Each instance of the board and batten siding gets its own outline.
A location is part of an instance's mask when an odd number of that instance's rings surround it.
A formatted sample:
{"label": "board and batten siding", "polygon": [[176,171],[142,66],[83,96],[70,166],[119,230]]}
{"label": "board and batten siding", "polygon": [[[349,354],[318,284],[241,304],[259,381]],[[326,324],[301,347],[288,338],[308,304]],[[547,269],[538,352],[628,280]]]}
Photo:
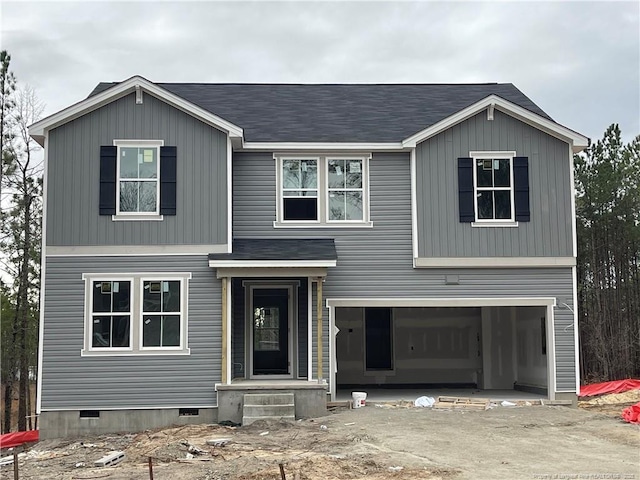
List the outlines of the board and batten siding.
{"label": "board and batten siding", "polygon": [[[51,257],[46,259],[46,280],[41,399],[43,412],[48,410],[206,407],[217,406],[215,386],[221,379],[221,282],[210,267],[206,256],[83,257]],[[148,273],[191,273],[188,288],[188,345],[191,355],[80,356],[84,339],[85,287],[82,273]]]}
{"label": "board and batten siding", "polygon": [[[501,269],[484,268],[462,269],[413,269],[412,264],[410,168],[410,157],[408,153],[374,153],[370,162],[370,211],[373,228],[274,228],[276,204],[275,162],[271,153],[234,153],[233,176],[233,233],[235,238],[334,238],[338,257],[337,266],[329,269],[324,287],[323,298],[450,298],[465,297],[480,298],[503,297],[558,297],[558,305],[564,303],[573,307],[571,268],[523,268]],[[557,391],[575,391],[575,354],[572,312],[565,308],[555,308]],[[448,275],[457,275],[460,285],[447,285],[444,278]],[[315,376],[316,336],[314,328],[313,341],[314,376]],[[324,326],[328,329],[329,311],[324,308]],[[324,348],[325,363],[328,361],[328,348]],[[316,307],[314,298],[313,314],[316,325]],[[323,368],[328,376],[328,363]],[[328,331],[324,347],[328,346]],[[316,288],[314,283],[312,290],[315,297]]]}
{"label": "board and batten siding", "polygon": [[[496,110],[493,121],[488,121],[486,112],[480,113],[417,145],[416,160],[418,257],[439,257],[573,257],[570,162],[568,144],[505,114]],[[517,156],[528,157],[529,171],[531,222],[520,222],[517,228],[472,227],[470,223],[459,222],[458,178],[458,157],[469,157],[471,151],[515,151]]]}
{"label": "board and batten siding", "polygon": [[[49,135],[47,199],[47,246],[122,245],[218,245],[227,243],[227,135],[145,92],[143,105],[136,105],[135,94],[130,94],[52,130]],[[165,215],[163,221],[112,221],[111,215],[99,215],[100,145],[113,145],[113,139],[163,140],[165,146],[177,146],[177,211],[175,216]]]}

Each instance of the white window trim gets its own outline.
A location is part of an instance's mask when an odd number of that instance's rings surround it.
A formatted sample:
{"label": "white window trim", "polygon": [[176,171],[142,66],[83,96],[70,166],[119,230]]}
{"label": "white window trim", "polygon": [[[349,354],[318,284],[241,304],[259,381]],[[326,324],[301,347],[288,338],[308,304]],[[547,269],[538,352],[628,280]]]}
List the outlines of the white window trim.
{"label": "white window trim", "polygon": [[[276,161],[277,169],[277,174],[276,178],[278,186],[277,190],[278,194],[277,205],[277,222],[285,224],[316,225],[320,223],[321,213],[321,200],[322,196],[321,187],[321,174],[320,170],[321,166],[320,156],[299,155],[293,156],[286,156],[278,157]],[[286,221],[283,219],[284,215],[284,196],[283,165],[284,160],[311,160],[316,161],[317,181],[315,189],[288,189],[298,191],[313,190],[317,191],[316,199],[317,201],[317,220],[306,220]],[[314,197],[305,197],[309,199]]]}
{"label": "white window trim", "polygon": [[[120,275],[116,277],[105,275],[94,275],[96,276],[84,277],[85,283],[85,323],[84,346],[83,353],[91,353],[99,355],[111,355],[116,354],[129,353],[133,351],[133,340],[134,318],[135,314],[134,309],[134,295],[135,281],[133,277],[125,275]],[[129,347],[93,347],[93,315],[99,312],[93,312],[93,283],[102,281],[107,282],[130,282],[129,309],[128,314],[130,318],[129,333]],[[109,315],[113,316],[113,311]]]}
{"label": "white window trim", "polygon": [[[372,228],[374,224],[370,220],[369,162],[372,154],[355,154],[351,153],[342,155],[294,155],[288,154],[274,154],[276,170],[276,219],[273,224],[274,228]],[[285,160],[316,160],[317,164],[318,178],[317,186],[318,196],[317,208],[318,212],[317,220],[309,220],[305,221],[297,220],[284,220],[282,167]],[[363,184],[362,188],[363,196],[363,220],[328,220],[329,191],[328,186],[328,160],[362,160]]]}
{"label": "white window trim", "polygon": [[[472,222],[472,227],[517,227],[519,223],[515,221],[515,196],[514,173],[514,159],[516,156],[516,151],[471,151],[469,155],[472,159],[474,198],[474,202],[475,222]],[[477,195],[479,191],[508,191],[510,192],[511,217],[508,219],[479,219],[478,213]],[[477,182],[477,160],[486,160],[489,159],[510,159],[510,187],[478,187]]]}
{"label": "white window trim", "polygon": [[[84,330],[83,347],[81,351],[81,356],[128,356],[161,355],[190,355],[190,350],[188,346],[188,301],[190,273],[178,273],[174,272],[160,273],[84,273],[81,278],[85,281],[84,306]],[[144,280],[169,280],[181,280],[181,343],[180,348],[174,347],[148,347],[142,348],[142,288]],[[92,284],[96,281],[131,281],[130,316],[130,348],[92,348],[92,323],[93,309]]]}
{"label": "white window trim", "polygon": [[[188,279],[183,276],[169,275],[164,276],[152,275],[150,276],[145,276],[139,279],[138,287],[140,292],[139,313],[139,341],[138,345],[140,351],[166,352],[169,351],[184,351],[187,340],[186,322],[187,318],[186,311],[186,300]],[[167,315],[180,316],[180,345],[176,347],[169,346],[165,347],[143,347],[144,310],[144,303],[142,300],[144,293],[144,281],[180,281],[180,312],[147,312],[147,315],[162,316]]]}
{"label": "white window trim", "polygon": [[[370,156],[366,159],[363,157],[347,155],[341,156],[326,156],[324,162],[324,166],[326,182],[325,201],[326,223],[334,225],[357,224],[368,222],[369,214],[367,206],[368,202],[368,194],[366,186],[369,182],[365,182],[365,177],[368,178],[368,164]],[[333,220],[329,219],[329,206],[330,192],[332,191],[353,192],[362,192],[363,212],[363,220]],[[332,160],[361,160],[362,164],[361,170],[362,180],[362,184],[361,188],[355,189],[346,188],[342,189],[331,189],[328,184],[329,172],[329,162]]]}
{"label": "white window trim", "polygon": [[[141,220],[162,221],[163,217],[160,212],[160,147],[164,146],[164,140],[133,140],[113,139],[113,145],[117,147],[116,168],[116,214],[111,216],[113,221],[139,221]],[[133,148],[137,147],[142,148],[157,148],[157,174],[155,179],[156,185],[156,210],[153,212],[121,212],[120,209],[120,147]]]}

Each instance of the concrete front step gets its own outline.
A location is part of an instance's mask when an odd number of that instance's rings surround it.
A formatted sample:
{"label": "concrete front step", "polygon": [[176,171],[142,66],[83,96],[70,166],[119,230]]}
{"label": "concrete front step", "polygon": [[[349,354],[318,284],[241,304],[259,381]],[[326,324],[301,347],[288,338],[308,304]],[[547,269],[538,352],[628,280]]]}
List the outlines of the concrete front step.
{"label": "concrete front step", "polygon": [[243,416],[254,417],[266,417],[264,416],[272,417],[295,416],[295,404],[290,404],[288,405],[244,405],[243,410]]}
{"label": "concrete front step", "polygon": [[264,394],[244,394],[244,405],[258,406],[261,405],[294,405],[294,393],[266,393]]}
{"label": "concrete front step", "polygon": [[249,425],[259,420],[276,421],[286,420],[291,422],[295,421],[295,416],[278,416],[272,417],[268,416],[252,417],[243,416],[242,425]]}
{"label": "concrete front step", "polygon": [[266,393],[262,394],[245,394],[243,397],[243,412],[242,425],[248,425],[258,420],[295,420],[295,402],[293,393]]}

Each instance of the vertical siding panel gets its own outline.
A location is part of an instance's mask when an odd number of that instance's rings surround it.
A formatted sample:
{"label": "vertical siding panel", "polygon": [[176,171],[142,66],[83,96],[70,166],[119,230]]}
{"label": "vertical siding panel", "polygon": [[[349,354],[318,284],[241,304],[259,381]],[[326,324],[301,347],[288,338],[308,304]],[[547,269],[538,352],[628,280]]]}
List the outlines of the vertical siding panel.
{"label": "vertical siding panel", "polygon": [[[144,105],[135,105],[134,93],[50,131],[49,176],[47,245],[107,245],[226,244],[226,195],[217,193],[220,188],[226,192],[226,153],[215,147],[227,144],[225,134],[166,104],[151,95],[144,95]],[[114,139],[161,139],[168,145],[177,145],[179,154],[178,165],[178,215],[168,216],[161,222],[113,222],[110,216],[98,216],[98,197],[96,193],[99,176],[99,146],[112,144]],[[217,192],[205,195],[203,187]],[[216,223],[211,229],[202,220]]]}
{"label": "vertical siding panel", "polygon": [[[427,257],[502,256],[572,256],[572,251],[569,173],[567,144],[533,128],[497,110],[493,121],[486,121],[486,113],[481,113],[424,142],[417,149],[417,179],[424,179],[429,188],[418,189],[417,198],[419,209],[419,234],[420,255]],[[514,150],[520,155],[529,157],[530,173],[530,198],[532,213],[531,222],[520,222],[518,228],[474,228],[458,221],[457,208],[457,158],[476,150],[508,150]],[[436,178],[427,178],[428,173],[438,172]],[[447,144],[451,137],[451,148],[442,146]],[[435,221],[438,229],[430,228]]]}

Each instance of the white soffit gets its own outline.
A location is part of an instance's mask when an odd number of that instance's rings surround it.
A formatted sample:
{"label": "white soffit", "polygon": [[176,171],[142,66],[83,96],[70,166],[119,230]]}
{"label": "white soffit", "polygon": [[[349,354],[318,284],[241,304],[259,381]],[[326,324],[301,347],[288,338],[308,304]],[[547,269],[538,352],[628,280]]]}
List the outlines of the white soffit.
{"label": "white soffit", "polygon": [[571,144],[574,152],[577,153],[590,145],[590,139],[570,129],[530,111],[496,95],[490,95],[431,126],[407,138],[401,143],[404,148],[413,148],[419,143],[469,118],[486,109],[493,108],[499,110],[544,132]]}
{"label": "white soffit", "polygon": [[29,127],[29,134],[43,147],[45,132],[90,112],[138,90],[151,94],[170,105],[191,115],[206,123],[227,133],[230,138],[242,138],[244,132],[241,128],[178,96],[140,76],[134,76],[111,87],[104,91],[70,106],[35,123]]}

